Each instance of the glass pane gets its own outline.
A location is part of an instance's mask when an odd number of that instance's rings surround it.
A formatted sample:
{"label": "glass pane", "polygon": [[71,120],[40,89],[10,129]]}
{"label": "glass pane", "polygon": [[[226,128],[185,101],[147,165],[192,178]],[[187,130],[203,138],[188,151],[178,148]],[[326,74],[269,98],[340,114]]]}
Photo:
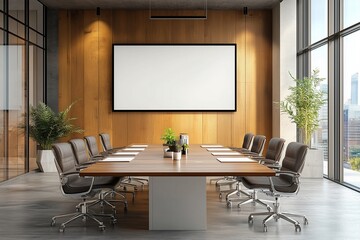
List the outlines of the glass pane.
{"label": "glass pane", "polygon": [[[44,64],[44,50],[35,46],[30,45],[29,48],[29,102],[30,106],[35,106],[38,102],[43,101],[43,96]],[[29,146],[30,151],[29,152],[29,167],[31,171],[39,167],[36,165],[36,143],[31,139]]]}
{"label": "glass pane", "polygon": [[17,19],[22,22],[25,22],[25,4],[24,0],[10,0],[9,2],[8,0],[9,8],[9,15]]}
{"label": "glass pane", "polygon": [[360,63],[358,60],[358,53],[360,53],[360,30],[343,38],[343,86],[343,110],[344,108],[343,117],[343,152],[344,182],[360,187],[360,122],[359,81]]}
{"label": "glass pane", "polygon": [[358,0],[344,0],[343,5],[343,28],[346,28],[350,26],[359,22],[360,22],[360,13],[359,15],[360,7],[360,1]]}
{"label": "glass pane", "polygon": [[326,37],[327,37],[328,33],[328,13],[327,15],[328,3],[327,5],[328,0],[311,0],[311,21],[310,19],[311,27],[311,44],[316,42]]}
{"label": "glass pane", "polygon": [[36,0],[30,0],[29,3],[29,26],[35,29],[41,33],[43,33],[43,5],[39,2]]}
{"label": "glass pane", "polygon": [[[324,170],[323,172],[326,176],[328,173],[328,105],[327,103],[321,107],[318,117],[320,122],[319,123],[319,128],[315,133],[312,140],[312,144],[315,148],[322,149],[324,153]],[[325,45],[312,51],[311,52],[311,69],[312,71],[316,69],[319,70],[319,77],[324,78],[324,79],[320,85],[320,89],[325,93],[326,99],[328,99],[328,67],[327,63],[328,55],[328,47],[329,46]]]}
{"label": "glass pane", "polygon": [[4,0],[0,0],[0,10],[4,10]]}
{"label": "glass pane", "polygon": [[5,52],[3,44],[3,39],[2,37],[4,33],[1,29],[0,32],[0,36],[1,34],[0,41],[0,94],[0,182],[6,180],[7,178],[7,168],[6,166],[7,162],[5,156],[5,134],[6,134],[5,130],[6,126],[5,127],[6,111],[6,93],[5,88],[6,90],[5,79],[5,70],[4,72],[5,66]]}
{"label": "glass pane", "polygon": [[[6,104],[3,106],[6,111],[7,125],[7,129],[5,129],[7,136],[7,165],[8,177],[11,178],[19,175],[25,172],[25,136],[22,127],[24,124],[25,104],[25,46],[14,44],[14,45],[3,46],[4,56],[4,62],[5,82]],[[15,37],[13,40],[16,41]]]}
{"label": "glass pane", "polygon": [[[2,27],[3,29],[4,25],[3,21],[4,17],[3,19],[4,16],[3,13],[0,12],[0,27]],[[2,36],[1,35],[1,37],[2,37]]]}
{"label": "glass pane", "polygon": [[36,32],[32,30],[30,30],[29,33],[29,41],[32,43],[39,45],[41,47],[43,47],[43,41],[44,43],[43,38],[44,38],[43,35],[39,34]]}
{"label": "glass pane", "polygon": [[21,23],[16,21],[13,19],[9,18],[9,31],[16,35],[16,36],[20,37],[25,38],[25,25]]}

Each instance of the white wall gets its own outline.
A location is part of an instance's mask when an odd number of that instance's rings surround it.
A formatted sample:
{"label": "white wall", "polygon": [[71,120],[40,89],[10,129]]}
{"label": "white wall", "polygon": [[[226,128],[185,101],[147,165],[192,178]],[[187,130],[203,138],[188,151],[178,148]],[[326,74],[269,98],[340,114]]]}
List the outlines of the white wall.
{"label": "white wall", "polygon": [[[289,72],[296,76],[296,0],[283,0],[280,4],[273,9],[273,102],[278,102],[284,99],[289,93],[288,88],[295,83],[289,75]],[[287,142],[296,141],[296,125],[290,121],[287,115],[281,114],[278,106],[274,103],[273,108],[273,135],[274,137],[278,136],[284,138]]]}

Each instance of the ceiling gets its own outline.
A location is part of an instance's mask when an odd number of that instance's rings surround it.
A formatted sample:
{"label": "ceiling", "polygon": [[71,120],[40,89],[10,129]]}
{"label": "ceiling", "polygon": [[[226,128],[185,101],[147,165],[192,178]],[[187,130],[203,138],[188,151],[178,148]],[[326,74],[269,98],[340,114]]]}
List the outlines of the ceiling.
{"label": "ceiling", "polygon": [[[155,7],[165,9],[192,9],[203,8],[204,4],[206,0],[61,0],[38,0],[42,3],[49,8],[56,9],[94,9],[98,7],[105,9],[148,9],[150,1],[152,2],[152,6]],[[271,8],[282,0],[207,0],[208,9],[242,9],[243,7],[247,7],[250,9],[267,9]]]}

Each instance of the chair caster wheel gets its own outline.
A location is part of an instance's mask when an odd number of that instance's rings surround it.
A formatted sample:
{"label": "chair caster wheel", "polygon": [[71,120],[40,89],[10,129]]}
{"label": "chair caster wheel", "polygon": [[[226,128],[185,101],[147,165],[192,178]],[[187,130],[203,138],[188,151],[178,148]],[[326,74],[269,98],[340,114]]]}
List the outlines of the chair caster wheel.
{"label": "chair caster wheel", "polygon": [[304,225],[308,225],[309,223],[307,218],[304,218]]}
{"label": "chair caster wheel", "polygon": [[267,232],[267,227],[264,223],[263,228],[264,232]]}
{"label": "chair caster wheel", "polygon": [[273,209],[269,206],[267,206],[268,213],[269,212],[273,211],[271,210]]}
{"label": "chair caster wheel", "polygon": [[295,231],[297,232],[301,232],[301,228],[300,225],[296,224],[295,227]]}
{"label": "chair caster wheel", "polygon": [[100,231],[104,231],[105,230],[105,226],[104,225],[100,225],[100,227],[99,225]]}
{"label": "chair caster wheel", "polygon": [[111,222],[113,226],[114,225],[117,223],[117,219],[114,218],[114,220],[113,218]]}
{"label": "chair caster wheel", "polygon": [[222,199],[222,193],[219,194],[219,199]]}
{"label": "chair caster wheel", "polygon": [[248,219],[248,223],[251,224],[253,224],[253,216],[251,215],[249,215]]}
{"label": "chair caster wheel", "polygon": [[59,228],[59,232],[62,233],[65,231],[65,225],[62,224]]}
{"label": "chair caster wheel", "polygon": [[51,227],[55,226],[56,222],[55,220],[52,220],[50,225]]}
{"label": "chair caster wheel", "polygon": [[229,200],[226,204],[227,209],[228,208],[231,208],[232,206],[232,204]]}

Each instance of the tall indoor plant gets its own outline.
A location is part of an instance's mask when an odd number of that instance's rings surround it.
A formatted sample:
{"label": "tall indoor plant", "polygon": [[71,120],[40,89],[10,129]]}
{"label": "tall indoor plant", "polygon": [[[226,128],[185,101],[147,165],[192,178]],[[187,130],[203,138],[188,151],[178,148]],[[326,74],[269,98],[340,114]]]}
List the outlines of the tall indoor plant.
{"label": "tall indoor plant", "polygon": [[315,69],[310,77],[305,77],[301,79],[296,79],[290,74],[294,81],[296,85],[289,88],[290,94],[284,100],[280,102],[280,109],[282,113],[286,113],[289,117],[297,126],[300,131],[300,140],[306,144],[310,147],[311,143],[311,138],[312,134],[316,131],[319,126],[319,122],[318,115],[321,108],[326,102],[325,96],[324,92],[320,90],[320,83],[325,79],[318,76],[320,70]]}
{"label": "tall indoor plant", "polygon": [[[319,77],[319,70],[315,69],[310,77],[305,77],[301,79],[296,79],[290,74],[296,84],[295,86],[289,88],[290,94],[284,99],[286,100],[280,102],[280,109],[282,113],[286,113],[289,117],[298,127],[300,135],[300,141],[311,147],[311,138],[313,134],[319,127],[319,122],[318,115],[321,108],[326,102],[325,93],[320,88],[320,84],[324,79]],[[302,177],[309,178],[323,178],[323,151],[320,149],[312,149],[310,148],[307,153],[304,168],[302,172]]]}
{"label": "tall indoor plant", "polygon": [[59,138],[67,136],[73,132],[79,133],[83,131],[79,128],[74,126],[72,122],[75,118],[69,118],[68,115],[74,103],[70,104],[65,110],[58,113],[56,113],[48,106],[41,102],[36,106],[32,106],[30,110],[29,135],[39,144],[40,148],[38,152],[37,161],[39,167],[42,171],[47,172],[56,171],[53,154],[51,148],[53,143],[57,141]]}

